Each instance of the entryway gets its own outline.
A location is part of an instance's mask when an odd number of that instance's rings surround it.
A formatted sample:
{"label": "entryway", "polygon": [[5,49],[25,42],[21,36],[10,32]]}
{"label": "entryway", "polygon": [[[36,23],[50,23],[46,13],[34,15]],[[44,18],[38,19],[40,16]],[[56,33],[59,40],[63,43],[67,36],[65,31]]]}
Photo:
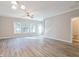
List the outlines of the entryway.
{"label": "entryway", "polygon": [[78,47],[79,45],[79,17],[75,17],[73,18],[72,19],[72,42],[74,47]]}

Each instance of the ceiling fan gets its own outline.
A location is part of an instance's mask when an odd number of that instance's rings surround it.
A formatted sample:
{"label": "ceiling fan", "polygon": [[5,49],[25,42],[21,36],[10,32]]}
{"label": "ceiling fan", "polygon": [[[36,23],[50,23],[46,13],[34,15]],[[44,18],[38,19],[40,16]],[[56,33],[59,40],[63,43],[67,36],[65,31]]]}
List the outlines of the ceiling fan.
{"label": "ceiling fan", "polygon": [[22,16],[22,17],[30,19],[33,19],[34,17],[34,16],[31,12],[27,11],[25,5],[22,3],[18,1],[11,1],[12,7],[12,9],[16,10],[17,8],[22,10],[24,13]]}

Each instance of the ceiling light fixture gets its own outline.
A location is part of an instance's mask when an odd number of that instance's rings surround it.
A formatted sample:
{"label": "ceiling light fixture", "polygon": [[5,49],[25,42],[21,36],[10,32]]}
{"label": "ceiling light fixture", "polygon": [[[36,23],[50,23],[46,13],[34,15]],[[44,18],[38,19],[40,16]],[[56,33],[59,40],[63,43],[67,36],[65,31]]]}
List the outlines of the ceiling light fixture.
{"label": "ceiling light fixture", "polygon": [[26,11],[26,7],[24,6],[25,5],[18,1],[17,2],[15,1],[11,1],[12,6],[12,10],[13,8],[14,10],[18,8],[21,9],[23,9],[21,10],[25,12],[25,16],[29,18],[30,19],[31,19],[35,16],[29,12]]}
{"label": "ceiling light fixture", "polygon": [[18,8],[14,5],[12,5],[12,9],[16,10]]}
{"label": "ceiling light fixture", "polygon": [[21,5],[21,9],[25,9],[25,6],[23,5]]}

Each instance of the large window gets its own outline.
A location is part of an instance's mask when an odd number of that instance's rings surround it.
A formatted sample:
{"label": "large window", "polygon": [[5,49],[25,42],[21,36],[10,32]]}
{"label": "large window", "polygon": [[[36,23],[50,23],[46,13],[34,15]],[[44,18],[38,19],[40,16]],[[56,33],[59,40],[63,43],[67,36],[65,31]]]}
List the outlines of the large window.
{"label": "large window", "polygon": [[21,22],[17,21],[19,22],[14,22],[14,32],[17,33],[27,33],[28,32],[33,33],[42,34],[43,30],[43,26],[41,22],[36,23],[38,22],[31,22],[33,23],[27,22]]}

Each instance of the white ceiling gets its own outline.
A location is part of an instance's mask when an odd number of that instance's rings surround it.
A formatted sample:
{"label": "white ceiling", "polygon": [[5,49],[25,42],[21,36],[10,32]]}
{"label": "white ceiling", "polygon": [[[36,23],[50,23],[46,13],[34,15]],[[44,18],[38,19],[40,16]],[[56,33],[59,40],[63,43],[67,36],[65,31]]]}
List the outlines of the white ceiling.
{"label": "white ceiling", "polygon": [[[45,18],[53,16],[58,14],[59,13],[64,12],[71,9],[70,7],[74,6],[75,5],[75,1],[21,1],[21,3],[25,5],[27,10],[28,11],[29,11],[35,15],[35,19],[40,20],[42,20],[42,18]],[[24,12],[22,10],[18,9],[15,10],[11,9],[12,4],[11,3],[10,1],[6,1],[2,2],[1,0],[0,5],[0,14],[1,16],[5,16],[18,17],[23,17],[24,16]]]}

